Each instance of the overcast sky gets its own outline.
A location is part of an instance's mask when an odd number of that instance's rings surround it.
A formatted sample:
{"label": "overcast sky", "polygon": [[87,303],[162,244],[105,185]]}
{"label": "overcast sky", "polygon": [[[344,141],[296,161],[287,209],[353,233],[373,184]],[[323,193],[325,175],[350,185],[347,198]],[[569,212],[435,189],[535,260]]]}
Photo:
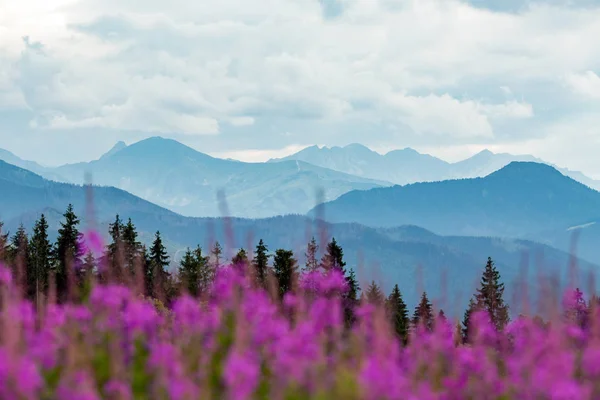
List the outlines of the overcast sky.
{"label": "overcast sky", "polygon": [[382,152],[396,148],[412,147],[453,161],[483,149],[533,154],[556,164],[600,176],[600,0],[470,0],[169,0],[0,0],[0,146],[22,157],[50,165],[96,158],[120,139],[128,143],[156,135],[177,139],[205,153],[248,160],[259,160],[285,155],[308,145],[341,145],[358,142]]}

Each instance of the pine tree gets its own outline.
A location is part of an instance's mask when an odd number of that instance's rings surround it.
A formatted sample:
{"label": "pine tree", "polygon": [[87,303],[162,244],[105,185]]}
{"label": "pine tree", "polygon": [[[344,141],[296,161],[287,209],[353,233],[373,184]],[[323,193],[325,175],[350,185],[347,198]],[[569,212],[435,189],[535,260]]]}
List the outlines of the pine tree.
{"label": "pine tree", "polygon": [[462,326],[463,324],[462,331],[462,337],[463,343],[469,343],[471,336],[471,318],[472,314],[480,310],[482,306],[479,302],[476,297],[472,297],[469,302],[469,304],[464,314],[463,319]]}
{"label": "pine tree", "polygon": [[105,257],[111,272],[112,278],[118,282],[122,282],[124,278],[123,274],[124,264],[123,232],[125,227],[118,213],[113,223],[109,224],[109,234],[111,238],[111,243],[108,243]]}
{"label": "pine tree", "polygon": [[214,280],[215,271],[209,261],[209,257],[203,255],[201,246],[197,246],[193,253],[195,261],[198,266],[198,288],[199,294],[207,292],[210,288]]}
{"label": "pine tree", "polygon": [[185,286],[190,295],[194,296],[198,296],[199,286],[199,273],[198,268],[199,266],[195,259],[192,252],[188,246],[183,257],[180,261],[179,272],[179,278],[184,286]]}
{"label": "pine tree", "polygon": [[503,298],[504,284],[500,282],[500,275],[491,258],[489,256],[481,281],[481,286],[478,290],[477,297],[477,301],[482,304],[484,310],[488,312],[491,321],[497,330],[501,330],[509,323],[508,305],[505,304]]}
{"label": "pine tree", "polygon": [[245,249],[241,248],[237,253],[232,259],[232,265],[237,268],[241,270],[245,270],[247,265],[249,263],[247,254]]}
{"label": "pine tree", "polygon": [[346,282],[348,286],[348,290],[343,294],[342,299],[344,310],[345,323],[347,328],[351,327],[354,323],[356,319],[354,311],[359,301],[358,293],[360,292],[360,287],[354,271],[355,270],[351,269],[347,277],[346,275]]}
{"label": "pine tree", "polygon": [[415,309],[413,316],[412,322],[415,327],[419,325],[419,324],[423,324],[427,330],[431,330],[433,326],[434,319],[433,315],[432,306],[427,297],[426,292],[423,292],[419,303]]}
{"label": "pine tree", "polygon": [[345,275],[345,268],[346,263],[343,259],[343,249],[338,244],[335,238],[332,238],[331,242],[329,242],[326,248],[326,251],[322,258],[321,263],[322,267],[326,270],[331,270],[329,269],[337,270],[341,272]]}
{"label": "pine tree", "polygon": [[4,224],[1,220],[0,223],[0,260],[4,260],[6,256],[6,253],[8,249],[8,233],[4,233],[3,229],[4,225]]}
{"label": "pine tree", "polygon": [[394,287],[387,300],[387,305],[388,315],[395,332],[402,341],[406,345],[408,338],[408,334],[410,326],[410,322],[408,314],[408,308],[404,301],[398,285],[396,284]]}
{"label": "pine tree", "polygon": [[214,270],[218,269],[221,265],[220,264],[222,252],[222,248],[219,242],[217,240],[211,250],[211,255],[213,256],[214,262]]}
{"label": "pine tree", "polygon": [[305,254],[306,261],[304,270],[310,272],[316,271],[319,267],[319,263],[317,257],[317,253],[319,247],[315,240],[314,235],[311,240],[307,246],[307,250]]}
{"label": "pine tree", "polygon": [[[22,223],[12,237],[11,242],[9,246],[8,257],[9,262],[12,266],[12,272],[14,281],[19,281],[18,284],[21,287],[26,284],[22,276],[27,273],[25,269],[29,262],[28,258],[29,254],[29,239],[25,228]],[[27,288],[24,288],[27,292]]]}
{"label": "pine tree", "polygon": [[32,236],[30,241],[29,252],[29,263],[27,267],[28,291],[30,295],[35,300],[35,304],[39,306],[39,295],[46,291],[48,283],[48,275],[51,269],[52,251],[52,245],[49,240],[48,233],[48,224],[44,214],[41,214],[40,218],[35,223]]}
{"label": "pine tree", "polygon": [[[168,285],[169,283],[170,274],[165,268],[169,266],[170,262],[166,249],[164,245],[159,230],[155,234],[155,238],[150,249],[149,260],[152,273],[152,294],[155,296],[167,296],[169,289]],[[161,300],[165,300],[165,298],[158,298]]]}
{"label": "pine tree", "polygon": [[383,293],[380,288],[375,282],[376,281],[372,281],[370,285],[368,287],[365,294],[366,299],[368,303],[375,305],[381,305],[383,304],[385,299]]}
{"label": "pine tree", "polygon": [[131,276],[135,274],[136,265],[141,255],[141,243],[137,240],[138,234],[135,226],[132,222],[131,218],[129,218],[127,223],[122,229],[122,237],[124,257],[125,265]]}
{"label": "pine tree", "polygon": [[277,249],[274,257],[273,268],[274,274],[278,281],[279,285],[279,293],[282,298],[287,292],[291,290],[297,271],[297,261],[294,259],[292,250]]}
{"label": "pine tree", "polygon": [[154,297],[154,279],[155,273],[148,249],[146,245],[142,245],[141,251],[141,255],[144,277],[144,283],[146,296],[150,297]]}
{"label": "pine tree", "polygon": [[256,248],[255,256],[252,263],[255,271],[256,275],[257,284],[261,287],[266,288],[267,282],[268,263],[269,255],[267,254],[268,250],[267,246],[264,244],[263,239],[260,239],[258,244]]}
{"label": "pine tree", "polygon": [[63,215],[64,219],[58,231],[58,236],[54,247],[53,258],[57,298],[62,301],[66,298],[68,287],[68,281],[70,274],[79,268],[81,261],[81,245],[82,235],[77,228],[80,222],[73,210],[73,207],[70,203],[66,211]]}

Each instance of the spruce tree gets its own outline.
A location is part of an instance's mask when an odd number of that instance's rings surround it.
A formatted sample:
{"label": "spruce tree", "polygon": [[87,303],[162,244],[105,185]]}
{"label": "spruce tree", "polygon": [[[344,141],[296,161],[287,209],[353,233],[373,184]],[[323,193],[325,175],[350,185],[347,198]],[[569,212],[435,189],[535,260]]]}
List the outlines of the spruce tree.
{"label": "spruce tree", "polygon": [[297,271],[297,262],[295,259],[291,250],[277,249],[275,253],[273,265],[273,272],[279,284],[279,293],[282,298],[287,292],[291,290]]}
{"label": "spruce tree", "polygon": [[52,249],[52,245],[49,240],[48,233],[48,224],[44,214],[41,214],[40,218],[36,221],[34,227],[30,242],[29,251],[29,263],[27,267],[28,291],[37,305],[39,305],[40,294],[46,291],[48,283],[48,276],[51,269]]}
{"label": "spruce tree", "polygon": [[136,264],[141,256],[141,251],[142,247],[140,242],[138,240],[138,234],[135,226],[132,222],[130,217],[127,222],[122,229],[122,237],[124,257],[125,265],[127,269],[131,275],[135,274]]}
{"label": "spruce tree", "polygon": [[4,224],[1,220],[0,223],[0,260],[4,260],[6,257],[7,252],[8,248],[8,237],[9,235],[3,231]]}
{"label": "spruce tree", "polygon": [[179,272],[179,278],[191,296],[197,296],[199,291],[199,266],[192,252],[188,246],[183,257],[180,261]]}
{"label": "spruce tree", "polygon": [[232,258],[232,265],[237,268],[241,270],[245,270],[248,264],[249,263],[247,254],[245,249],[241,248],[240,248],[236,255]]}
{"label": "spruce tree", "polygon": [[257,283],[260,287],[266,288],[267,281],[268,263],[269,255],[267,254],[268,250],[267,246],[264,244],[263,239],[260,239],[256,249],[255,255],[252,263],[255,271]]}
{"label": "spruce tree", "polygon": [[370,285],[367,287],[365,295],[367,302],[371,304],[379,306],[383,304],[385,299],[383,293],[378,285],[373,280]]}
{"label": "spruce tree", "polygon": [[82,235],[77,228],[80,222],[73,210],[73,207],[70,203],[63,215],[64,219],[58,231],[58,236],[54,248],[53,255],[53,259],[56,287],[57,298],[62,301],[66,298],[68,287],[68,280],[70,275],[79,268],[81,261],[81,245]]}
{"label": "spruce tree", "polygon": [[122,282],[124,278],[123,274],[125,261],[124,257],[123,238],[123,232],[125,227],[118,213],[114,222],[109,224],[109,234],[111,238],[111,243],[108,243],[105,257],[111,272],[110,274],[115,281]]}
{"label": "spruce tree", "polygon": [[494,327],[498,330],[502,330],[509,322],[508,305],[505,304],[503,298],[504,288],[504,284],[500,282],[500,273],[496,268],[492,259],[488,256],[488,260],[482,276],[480,287],[477,294],[477,301],[482,305],[484,310],[488,312],[491,321]]}
{"label": "spruce tree", "polygon": [[480,310],[482,306],[478,301],[476,297],[472,297],[469,302],[469,304],[464,314],[462,324],[462,337],[463,343],[468,343],[471,339],[471,318],[472,314]]}
{"label": "spruce tree", "polygon": [[[169,289],[169,280],[170,274],[165,268],[169,266],[170,260],[159,231],[155,232],[155,238],[150,249],[149,260],[152,273],[152,280],[151,284],[153,289],[152,292],[155,297],[163,295],[167,296]],[[159,292],[157,293],[156,288]]]}
{"label": "spruce tree", "polygon": [[222,252],[222,248],[219,242],[217,240],[211,250],[211,254],[214,260],[214,270],[218,269],[221,265],[220,264]]}
{"label": "spruce tree", "polygon": [[387,300],[387,305],[388,315],[395,332],[401,341],[406,345],[408,338],[408,334],[410,326],[410,322],[408,314],[408,308],[404,301],[398,285],[396,284],[394,287]]}
{"label": "spruce tree", "polygon": [[199,294],[207,292],[210,288],[214,280],[215,271],[209,261],[209,257],[202,254],[202,248],[198,245],[193,253],[195,261],[198,267],[198,290]]}
{"label": "spruce tree", "polygon": [[317,254],[319,246],[316,242],[314,235],[311,240],[307,246],[307,250],[305,254],[306,261],[305,262],[305,266],[304,270],[310,272],[316,271],[319,267],[319,263],[317,258]]}
{"label": "spruce tree", "polygon": [[351,269],[348,275],[345,279],[348,287],[347,290],[342,297],[342,301],[344,309],[344,315],[345,319],[346,327],[351,327],[354,323],[356,319],[354,311],[359,301],[358,293],[360,292],[360,287],[354,271],[355,270]]}
{"label": "spruce tree", "polygon": [[433,315],[432,306],[427,296],[426,292],[423,292],[419,303],[416,307],[413,315],[412,322],[415,327],[419,325],[419,324],[423,324],[427,330],[431,330],[433,326],[434,319]]}
{"label": "spruce tree", "polygon": [[334,236],[331,241],[327,244],[326,251],[321,260],[321,264],[326,271],[331,269],[341,271],[345,275],[345,268],[346,263],[343,259],[343,249],[338,244]]}
{"label": "spruce tree", "polygon": [[26,282],[23,278],[26,273],[26,268],[29,263],[28,257],[29,255],[29,240],[27,233],[22,223],[12,237],[9,249],[8,260],[12,267],[13,278],[19,287],[27,292],[28,290]]}

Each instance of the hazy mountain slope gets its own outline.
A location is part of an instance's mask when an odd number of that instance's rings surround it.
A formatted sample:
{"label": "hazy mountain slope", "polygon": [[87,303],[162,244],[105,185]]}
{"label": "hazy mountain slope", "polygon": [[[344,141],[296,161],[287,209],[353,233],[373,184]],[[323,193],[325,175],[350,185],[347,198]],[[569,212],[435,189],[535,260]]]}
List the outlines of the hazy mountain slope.
{"label": "hazy mountain slope", "polygon": [[[513,162],[502,169],[482,178],[445,181],[350,192],[333,201],[324,204],[325,219],[334,222],[354,222],[377,227],[388,227],[409,224],[418,225],[440,234],[457,235],[475,235],[521,237],[537,232],[562,229],[568,226],[583,224],[600,217],[600,193],[563,175],[552,167],[536,163]],[[316,209],[312,209],[310,215],[315,215]]]}
{"label": "hazy mountain slope", "polygon": [[0,148],[0,160],[5,162],[33,172],[51,180],[60,181],[64,179],[51,168],[44,167],[33,161],[24,160],[20,158],[11,152]]}
{"label": "hazy mountain slope", "polygon": [[412,149],[408,148],[400,150],[395,150],[383,155],[373,151],[359,144],[352,144],[344,147],[320,148],[316,146],[309,147],[287,157],[269,160],[270,163],[294,160],[304,161],[311,164],[363,177],[383,180],[399,184],[404,184],[422,181],[440,180],[446,177],[449,163],[429,155],[419,153]]}
{"label": "hazy mountain slope", "polygon": [[[319,236],[323,224],[328,238],[333,234],[343,246],[348,265],[356,270],[363,283],[372,279],[379,280],[387,292],[397,281],[409,302],[414,303],[422,290],[427,290],[434,299],[442,294],[442,278],[446,276],[445,290],[453,295],[462,310],[479,277],[488,255],[494,257],[506,282],[512,282],[519,274],[520,260],[523,252],[528,252],[531,259],[540,252],[550,263],[544,269],[560,268],[564,277],[568,254],[537,243],[519,240],[502,240],[493,238],[443,237],[416,226],[385,229],[375,229],[353,223],[327,224],[317,223],[304,216],[286,216],[256,220],[233,218],[228,220],[234,233],[233,248],[253,248],[259,238],[263,238],[271,250],[282,247],[293,249],[302,264],[305,247],[311,235]],[[203,245],[206,249],[216,238],[228,248],[228,240],[224,226],[224,219],[183,217],[118,189],[107,187],[94,187],[93,196],[99,229],[107,237],[107,226],[118,212],[124,220],[130,216],[138,228],[142,240],[149,244],[156,230],[160,230],[172,255],[176,257],[187,246]],[[22,222],[29,230],[42,211],[48,216],[52,237],[54,237],[66,205],[71,201],[82,220],[82,229],[87,225],[85,187],[48,181],[26,170],[0,162],[0,216],[6,223],[6,228],[13,232]],[[595,265],[579,260],[582,270],[599,270]]]}
{"label": "hazy mountain slope", "polygon": [[515,155],[504,153],[493,153],[488,150],[484,150],[464,160],[453,163],[449,163],[435,157],[421,153],[409,148],[391,151],[385,154],[380,154],[358,144],[353,144],[343,147],[321,148],[314,146],[302,150],[285,158],[268,160],[271,162],[279,162],[285,160],[301,160],[312,164],[355,175],[375,179],[380,179],[403,185],[412,183],[440,181],[444,180],[483,177],[504,167],[514,161],[544,163],[552,166],[564,174],[597,190],[600,190],[600,182],[592,179],[580,172],[558,167],[552,164],[530,155]]}
{"label": "hazy mountain slope", "polygon": [[315,192],[318,187],[324,188],[325,199],[333,199],[351,190],[372,188],[389,183],[362,178],[296,161],[290,161],[278,164],[258,163],[247,163],[218,159],[196,151],[173,140],[155,137],[127,146],[120,146],[94,162],[61,166],[56,171],[71,182],[82,183],[85,172],[90,172],[94,183],[118,187],[145,199],[185,215],[194,216],[220,216],[217,200],[218,189],[225,189],[231,215],[249,217],[263,217],[281,214],[304,213],[316,204]]}

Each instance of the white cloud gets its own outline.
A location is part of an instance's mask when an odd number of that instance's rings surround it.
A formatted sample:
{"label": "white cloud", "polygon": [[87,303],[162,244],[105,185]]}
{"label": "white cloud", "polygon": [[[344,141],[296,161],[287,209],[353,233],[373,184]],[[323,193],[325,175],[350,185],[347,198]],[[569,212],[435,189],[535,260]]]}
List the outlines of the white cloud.
{"label": "white cloud", "polygon": [[[562,110],[559,120],[578,119],[562,95],[547,96],[548,88],[564,91],[565,76],[570,89],[588,97],[598,96],[600,57],[600,7],[578,8],[538,1],[518,12],[498,12],[456,0],[275,0],[170,1],[168,8],[163,1],[103,0],[0,0],[0,111],[11,107],[30,110],[31,129],[49,129],[55,132],[101,128],[114,131],[142,131],[155,133],[214,136],[211,146],[221,152],[231,146],[231,138],[249,138],[255,146],[279,149],[302,140],[307,144],[320,141],[330,145],[351,135],[368,145],[430,147],[454,142],[457,147],[529,140],[534,133],[540,138],[551,134],[547,110]],[[302,136],[283,134],[287,132],[303,132]],[[362,136],[351,130],[365,129]]]}
{"label": "white cloud", "polygon": [[584,73],[576,74],[578,73],[569,74],[566,79],[568,84],[572,89],[576,93],[592,99],[600,99],[600,78],[597,74],[592,71],[587,71]]}

